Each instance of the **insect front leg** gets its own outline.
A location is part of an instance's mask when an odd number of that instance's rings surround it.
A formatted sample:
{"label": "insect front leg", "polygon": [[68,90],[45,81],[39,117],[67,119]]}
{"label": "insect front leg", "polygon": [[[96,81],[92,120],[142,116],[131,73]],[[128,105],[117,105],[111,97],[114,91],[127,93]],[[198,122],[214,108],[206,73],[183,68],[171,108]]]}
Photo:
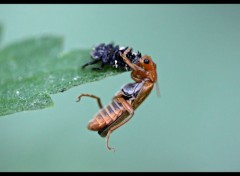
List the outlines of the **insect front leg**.
{"label": "insect front leg", "polygon": [[98,71],[102,70],[105,64],[103,63],[99,66],[101,67],[95,67],[91,69],[97,71]]}
{"label": "insect front leg", "polygon": [[82,96],[90,97],[91,98],[95,98],[97,101],[99,108],[102,109],[103,107],[101,101],[102,100],[98,97],[94,95],[90,94],[80,94],[77,98],[77,102],[79,102],[80,101]]}
{"label": "insect front leg", "polygon": [[126,111],[128,111],[129,115],[129,116],[126,120],[122,121],[118,124],[114,126],[109,129],[106,137],[107,138],[106,141],[106,147],[109,149],[107,150],[111,150],[115,151],[115,149],[114,148],[109,146],[109,143],[110,135],[112,132],[126,123],[133,117],[134,113],[134,109],[132,107],[124,98],[120,97],[117,96],[116,99],[117,99],[119,103],[121,103]]}
{"label": "insect front leg", "polygon": [[131,63],[127,57],[126,58],[126,54],[130,51],[130,48],[128,48],[124,53],[120,53],[120,55],[123,59],[126,64],[131,68],[133,69],[131,70],[136,70],[134,71],[139,70],[145,71],[143,69],[135,64]]}
{"label": "insect front leg", "polygon": [[83,65],[82,64],[82,68],[85,68],[86,66],[95,64],[101,60],[94,60],[92,61],[91,61]]}
{"label": "insect front leg", "polygon": [[141,74],[138,74],[137,71],[132,71],[131,73],[131,77],[134,81],[138,83],[142,82],[143,78],[142,79]]}

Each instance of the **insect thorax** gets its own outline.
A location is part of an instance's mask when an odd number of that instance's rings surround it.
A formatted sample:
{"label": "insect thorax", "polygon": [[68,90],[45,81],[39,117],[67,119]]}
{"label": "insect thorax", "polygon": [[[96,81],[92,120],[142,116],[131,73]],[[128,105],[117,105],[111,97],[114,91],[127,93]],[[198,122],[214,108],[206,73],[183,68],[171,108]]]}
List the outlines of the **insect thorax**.
{"label": "insect thorax", "polygon": [[139,83],[134,82],[136,83],[129,83],[125,85],[121,88],[122,93],[124,94],[124,97],[126,100],[131,99],[129,100],[134,100],[138,95],[144,84],[144,81],[143,81]]}

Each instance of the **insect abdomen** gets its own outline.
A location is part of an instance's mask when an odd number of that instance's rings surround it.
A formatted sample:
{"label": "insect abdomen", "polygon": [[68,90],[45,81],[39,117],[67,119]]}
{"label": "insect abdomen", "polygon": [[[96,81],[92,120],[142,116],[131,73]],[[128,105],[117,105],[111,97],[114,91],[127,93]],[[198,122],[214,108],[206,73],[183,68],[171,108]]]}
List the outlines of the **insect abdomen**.
{"label": "insect abdomen", "polygon": [[110,104],[99,111],[89,123],[87,127],[90,130],[94,131],[98,131],[107,125],[108,125],[114,121],[121,115],[123,111],[123,107],[121,103],[120,103],[115,100],[113,100]]}

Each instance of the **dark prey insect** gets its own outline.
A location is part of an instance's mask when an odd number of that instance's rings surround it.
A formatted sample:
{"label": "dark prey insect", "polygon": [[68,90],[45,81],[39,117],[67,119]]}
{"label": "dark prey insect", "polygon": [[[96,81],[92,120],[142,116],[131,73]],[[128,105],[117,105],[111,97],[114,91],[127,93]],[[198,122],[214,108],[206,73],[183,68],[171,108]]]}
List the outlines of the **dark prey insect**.
{"label": "dark prey insect", "polygon": [[[106,147],[110,150],[115,149],[109,146],[109,142],[110,134],[115,130],[130,120],[133,116],[134,112],[150,93],[155,83],[157,83],[157,74],[156,65],[152,60],[151,57],[146,55],[136,60],[135,64],[127,57],[127,53],[129,53],[131,49],[127,49],[122,53],[120,55],[123,60],[132,70],[131,75],[132,79],[136,82],[124,85],[119,92],[116,93],[112,100],[110,104],[104,107],[102,105],[100,98],[94,95],[88,94],[82,94],[78,96],[78,101],[80,101],[81,97],[85,96],[93,98],[97,100],[98,105],[100,109],[87,126],[89,130],[97,131],[101,137],[106,137]],[[159,95],[159,89],[157,84],[157,92]]]}
{"label": "dark prey insect", "polygon": [[[114,44],[113,43],[107,44],[102,43],[95,47],[93,49],[91,52],[91,56],[93,60],[88,63],[87,63],[81,67],[83,68],[89,65],[95,64],[99,62],[101,62],[101,63],[100,67],[96,67],[92,69],[96,70],[100,70],[103,69],[104,65],[110,65],[114,67],[122,69],[126,69],[128,72],[130,69],[130,68],[123,60],[121,56],[121,52],[122,53],[129,47],[119,47],[119,45],[114,46]],[[139,52],[133,52],[131,48],[126,54],[126,56],[130,61],[130,62],[135,64],[141,56],[141,53]]]}

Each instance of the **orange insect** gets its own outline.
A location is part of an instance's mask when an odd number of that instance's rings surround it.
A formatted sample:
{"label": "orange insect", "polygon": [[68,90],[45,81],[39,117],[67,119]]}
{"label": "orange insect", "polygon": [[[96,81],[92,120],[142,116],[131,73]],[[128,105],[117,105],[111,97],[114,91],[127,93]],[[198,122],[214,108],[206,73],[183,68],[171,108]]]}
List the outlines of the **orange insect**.
{"label": "orange insect", "polygon": [[[129,48],[120,54],[124,61],[132,70],[131,77],[135,82],[124,85],[120,91],[116,93],[116,94],[113,98],[111,103],[103,108],[100,98],[94,95],[88,94],[82,94],[78,96],[77,102],[80,101],[81,97],[85,96],[93,98],[97,100],[98,105],[100,109],[93,119],[88,123],[88,129],[93,131],[97,131],[101,137],[106,137],[106,146],[110,151],[115,149],[109,146],[109,142],[110,134],[115,130],[123,125],[130,120],[134,116],[134,112],[137,108],[145,99],[149,95],[152,90],[155,82],[157,83],[157,76],[156,64],[152,61],[151,57],[146,55],[138,59],[136,64],[130,62],[126,55],[130,50]],[[159,96],[159,88],[157,84],[157,93]]]}

